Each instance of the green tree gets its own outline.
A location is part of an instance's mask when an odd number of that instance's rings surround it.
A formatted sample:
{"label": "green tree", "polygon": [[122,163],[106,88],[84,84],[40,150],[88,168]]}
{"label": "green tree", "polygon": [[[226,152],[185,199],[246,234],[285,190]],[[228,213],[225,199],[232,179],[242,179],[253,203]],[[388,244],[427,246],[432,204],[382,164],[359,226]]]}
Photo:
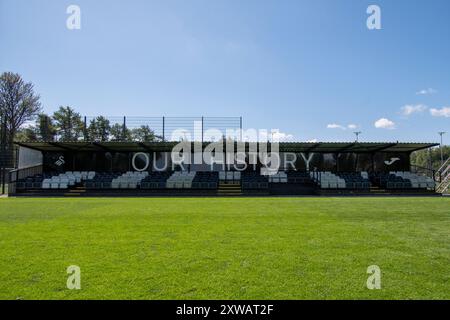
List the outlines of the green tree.
{"label": "green tree", "polygon": [[20,128],[17,132],[15,136],[15,141],[18,142],[30,142],[38,140],[38,137],[36,133],[36,129],[33,127],[29,127],[25,128]]}
{"label": "green tree", "polygon": [[32,83],[26,83],[19,74],[8,72],[4,72],[0,77],[0,118],[2,119],[2,123],[6,123],[6,131],[5,138],[7,146],[12,146],[14,138],[16,134],[24,123],[33,119],[34,119],[41,109],[40,96],[34,92],[34,87]]}
{"label": "green tree", "polygon": [[109,140],[109,137],[111,128],[109,120],[102,116],[98,116],[90,121],[90,124],[88,128],[88,135],[90,140],[93,141],[100,141],[104,142]]}
{"label": "green tree", "polygon": [[78,141],[83,135],[84,124],[79,113],[75,112],[75,110],[68,106],[64,107],[61,106],[53,115],[53,117],[58,136],[60,141]]}
{"label": "green tree", "polygon": [[[422,150],[412,153],[411,158],[411,163],[414,165],[426,168],[430,168],[435,170],[439,169],[441,165],[441,151],[439,147],[428,150]],[[450,157],[450,146],[442,146],[442,150],[444,161]]]}
{"label": "green tree", "polygon": [[126,127],[124,128],[123,124],[122,124],[117,123],[112,126],[111,127],[110,134],[112,142],[113,141],[130,141],[132,140],[131,135],[131,131]]}
{"label": "green tree", "polygon": [[144,142],[152,142],[160,140],[160,137],[156,136],[153,130],[147,125],[144,125],[138,128],[132,129],[131,133],[131,137],[133,141]]}
{"label": "green tree", "polygon": [[37,116],[36,125],[35,131],[36,129],[37,138],[44,141],[53,141],[55,140],[56,132],[56,128],[54,124],[53,119],[49,116],[46,114],[42,113]]}

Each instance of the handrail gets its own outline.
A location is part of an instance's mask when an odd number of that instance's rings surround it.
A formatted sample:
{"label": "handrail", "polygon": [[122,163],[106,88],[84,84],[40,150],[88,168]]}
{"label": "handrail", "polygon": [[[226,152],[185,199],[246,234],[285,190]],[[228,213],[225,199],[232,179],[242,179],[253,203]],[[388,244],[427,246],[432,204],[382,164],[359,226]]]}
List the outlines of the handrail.
{"label": "handrail", "polygon": [[437,171],[438,172],[442,171],[444,168],[444,167],[448,166],[446,170],[444,171],[448,170],[448,169],[450,166],[450,156],[442,165]]}
{"label": "handrail", "polygon": [[29,176],[37,174],[41,174],[43,170],[43,168],[42,164],[40,165],[36,165],[28,167],[13,170],[9,172],[9,181],[11,182],[15,182],[20,179],[25,178]]}
{"label": "handrail", "polygon": [[[423,167],[416,165],[411,164],[410,167],[410,171],[412,172],[419,173],[419,171],[420,170],[425,171],[421,173],[424,174],[427,176],[433,178],[431,179],[435,179],[436,175],[436,171],[435,170],[424,167]],[[416,169],[420,169],[418,170]]]}
{"label": "handrail", "polygon": [[450,179],[447,179],[442,182],[437,186],[436,191],[441,192],[439,193],[444,193],[449,188],[450,184]]}
{"label": "handrail", "polygon": [[450,172],[450,164],[441,174],[441,175],[445,175],[449,170]]}

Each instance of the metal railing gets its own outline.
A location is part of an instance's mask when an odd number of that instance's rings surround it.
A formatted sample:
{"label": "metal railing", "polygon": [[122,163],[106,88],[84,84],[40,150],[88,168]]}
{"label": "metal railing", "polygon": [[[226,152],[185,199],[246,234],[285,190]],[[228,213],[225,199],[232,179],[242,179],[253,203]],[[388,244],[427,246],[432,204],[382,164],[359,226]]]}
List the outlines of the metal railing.
{"label": "metal railing", "polygon": [[42,165],[39,165],[35,166],[24,168],[13,170],[9,172],[9,175],[8,194],[14,194],[16,191],[16,184],[18,180],[22,179],[39,174],[43,174],[43,167]]}
{"label": "metal railing", "polygon": [[[104,117],[109,123],[109,130],[113,127],[120,128],[119,132],[121,136],[108,137],[117,141],[128,141],[128,136],[130,131],[144,127],[151,129],[157,140],[166,141],[178,141],[180,137],[186,140],[195,141],[203,141],[206,132],[212,129],[218,130],[225,135],[227,130],[239,130],[242,132],[242,117],[149,117],[127,116],[108,116]],[[89,129],[91,122],[99,118],[95,116],[84,116],[82,119],[83,124],[81,128],[73,128],[79,131],[79,135],[78,139],[89,140]],[[65,132],[70,131],[71,127],[56,132],[55,140],[59,140]],[[238,137],[233,137],[237,140],[242,140],[242,134]]]}
{"label": "metal railing", "polygon": [[444,193],[449,193],[450,185],[450,158],[448,158],[440,168],[436,171],[435,180],[437,184],[436,189],[437,192]]}

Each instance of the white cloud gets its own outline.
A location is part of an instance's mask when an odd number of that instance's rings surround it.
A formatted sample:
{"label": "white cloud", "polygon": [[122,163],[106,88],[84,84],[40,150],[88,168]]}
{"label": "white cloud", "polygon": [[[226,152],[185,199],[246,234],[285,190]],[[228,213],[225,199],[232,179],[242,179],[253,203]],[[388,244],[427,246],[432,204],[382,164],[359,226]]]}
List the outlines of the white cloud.
{"label": "white cloud", "polygon": [[424,89],[417,92],[416,91],[416,95],[428,95],[437,93],[437,90],[436,90],[432,88],[427,88],[429,89]]}
{"label": "white cloud", "polygon": [[294,140],[294,136],[291,134],[289,134],[281,132],[275,132],[273,135],[274,142],[275,141],[281,141],[279,142],[288,141],[292,141]]}
{"label": "white cloud", "polygon": [[416,105],[406,105],[401,108],[401,113],[406,116],[408,116],[415,113],[420,113],[426,110],[428,107],[424,105],[420,104]]}
{"label": "white cloud", "polygon": [[344,130],[347,129],[343,126],[335,123],[331,124],[328,124],[327,127],[329,129],[340,129]]}
{"label": "white cloud", "polygon": [[450,117],[450,107],[444,107],[440,109],[431,108],[430,111],[431,115],[437,117]]}
{"label": "white cloud", "polygon": [[327,127],[329,129],[339,129],[344,130],[348,129],[353,130],[358,128],[359,126],[355,124],[349,124],[346,126],[334,123],[330,124],[328,124]]}
{"label": "white cloud", "polygon": [[290,142],[294,141],[294,135],[278,131],[278,130],[267,131],[265,130],[261,130],[258,134],[258,141],[262,142],[266,141],[283,142]]}
{"label": "white cloud", "polygon": [[376,128],[389,129],[395,129],[395,123],[392,121],[388,119],[384,118],[381,118],[375,122],[374,125]]}

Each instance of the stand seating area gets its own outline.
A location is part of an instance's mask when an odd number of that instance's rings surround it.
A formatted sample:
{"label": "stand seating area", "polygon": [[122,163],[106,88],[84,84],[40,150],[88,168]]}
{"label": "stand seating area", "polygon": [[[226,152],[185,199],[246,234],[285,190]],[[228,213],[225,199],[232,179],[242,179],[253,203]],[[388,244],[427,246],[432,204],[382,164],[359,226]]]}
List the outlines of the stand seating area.
{"label": "stand seating area", "polygon": [[422,189],[431,190],[435,188],[435,181],[429,177],[424,176],[409,172],[401,172],[379,173],[373,174],[371,178],[376,184],[383,188],[392,190],[411,189]]}
{"label": "stand seating area", "polygon": [[[322,189],[345,189],[347,188],[345,180],[337,175],[328,171],[324,171],[326,172],[319,172],[318,176],[315,180]],[[313,176],[313,173],[311,173],[311,176]]]}
{"label": "stand seating area", "polygon": [[243,172],[241,175],[242,189],[266,189],[268,188],[268,184],[269,182],[267,177],[259,174],[258,172]]}
{"label": "stand seating area", "polygon": [[85,183],[85,187],[88,189],[110,189],[112,186],[112,181],[121,175],[121,173],[98,172],[97,172],[94,176],[94,177],[88,179]]}
{"label": "stand seating area", "polygon": [[231,183],[236,183],[241,181],[241,179],[242,173],[239,171],[230,171],[224,172],[226,171],[222,171],[218,172],[220,182]]}
{"label": "stand seating area", "polygon": [[112,180],[111,185],[112,189],[136,189],[141,186],[140,185],[141,181],[148,175],[148,172],[130,172],[130,171],[123,174]]}
{"label": "stand seating area", "polygon": [[286,172],[282,171],[270,176],[269,174],[268,179],[269,183],[287,183],[288,181],[288,176]]}
{"label": "stand seating area", "polygon": [[218,189],[219,173],[217,172],[197,172],[193,180],[192,184],[192,188],[195,189]]}
{"label": "stand seating area", "polygon": [[201,190],[209,194],[214,194],[214,190],[233,186],[246,194],[253,194],[264,193],[276,195],[292,195],[310,192],[309,194],[328,194],[332,193],[343,194],[367,194],[384,192],[389,193],[432,193],[435,189],[435,181],[428,177],[409,172],[371,173],[369,177],[368,172],[318,172],[280,171],[275,174],[266,176],[257,171],[199,172],[189,171],[161,172],[117,172],[70,171],[63,173],[54,172],[39,174],[21,179],[16,182],[16,189],[20,193],[25,193],[29,190],[34,192],[49,193],[54,194],[59,192],[66,193],[68,189],[78,190],[103,190],[96,193],[116,192],[124,189],[129,195],[136,189],[140,193],[156,193],[167,194],[176,193],[189,194],[191,190],[197,190],[197,194],[202,195]]}
{"label": "stand seating area", "polygon": [[345,180],[345,188],[350,189],[362,190],[366,190],[370,189],[371,185],[368,174],[367,172],[343,172],[338,174],[339,177]]}
{"label": "stand seating area", "polygon": [[17,181],[16,186],[17,190],[41,189],[42,187],[42,182],[45,178],[52,177],[47,174],[47,175],[38,174],[33,176],[24,178]]}
{"label": "stand seating area", "polygon": [[42,189],[67,189],[72,186],[73,186],[77,183],[81,183],[83,181],[94,178],[96,173],[92,171],[87,172],[87,171],[82,172],[78,171],[67,171],[69,172],[62,173],[46,178],[42,181]]}
{"label": "stand seating area", "polygon": [[314,184],[314,182],[310,174],[310,173],[302,171],[288,171],[287,173],[288,183],[297,183],[306,185],[310,185]]}
{"label": "stand seating area", "polygon": [[171,176],[171,172],[161,172],[157,171],[155,172],[151,172],[141,181],[140,188],[149,190],[152,189],[165,189],[166,187],[166,183],[167,179]]}
{"label": "stand seating area", "polygon": [[166,185],[167,188],[172,189],[181,189],[185,188],[188,189],[192,188],[192,182],[196,174],[196,172],[179,171],[175,171],[167,180]]}

